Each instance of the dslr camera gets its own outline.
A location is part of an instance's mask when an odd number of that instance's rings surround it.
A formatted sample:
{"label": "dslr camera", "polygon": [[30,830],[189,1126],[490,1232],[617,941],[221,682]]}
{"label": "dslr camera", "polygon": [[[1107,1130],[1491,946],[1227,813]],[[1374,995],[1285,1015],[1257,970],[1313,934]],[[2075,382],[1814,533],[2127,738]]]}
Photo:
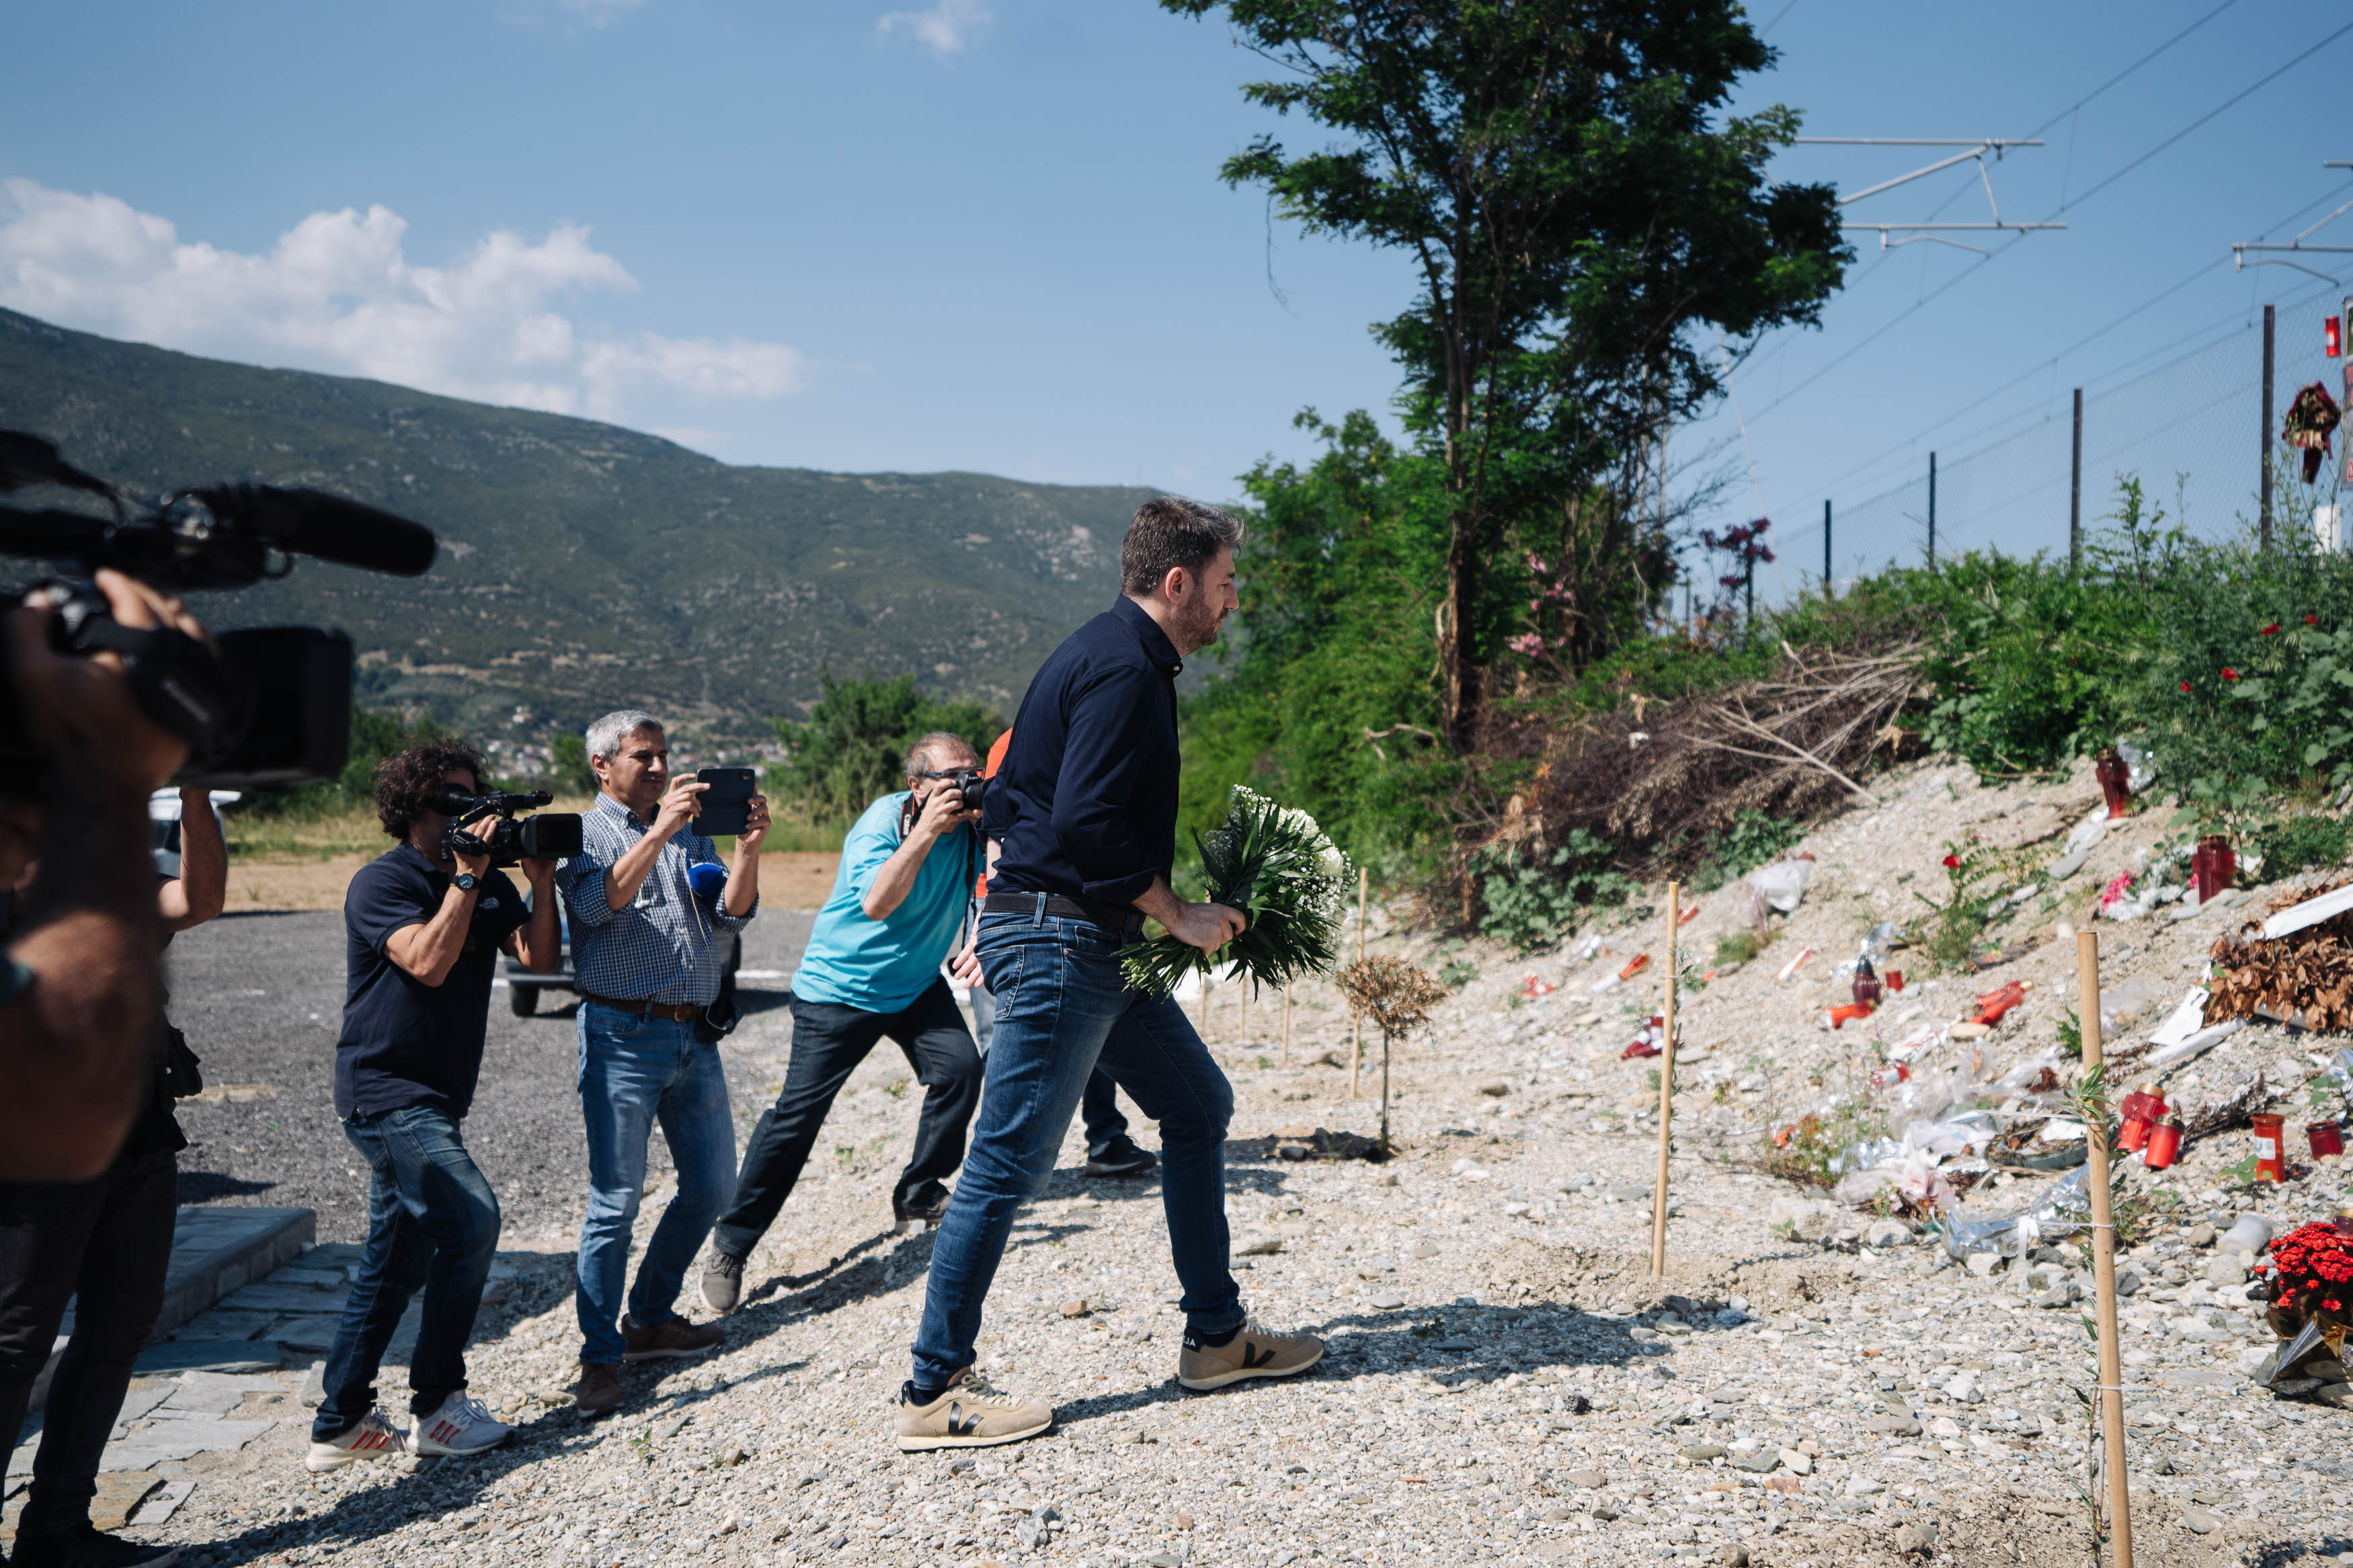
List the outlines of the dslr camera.
{"label": "dslr camera", "polygon": [[959,792],[964,810],[976,811],[982,807],[989,781],[984,773],[975,768],[957,771],[942,778],[942,784]]}
{"label": "dslr camera", "polygon": [[[0,494],[32,486],[58,486],[100,498],[106,512],[0,506],[0,553],[48,563],[63,571],[44,580],[69,590],[50,622],[51,643],[60,653],[117,652],[143,713],[191,748],[176,784],[239,789],[332,779],[346,763],[351,726],[353,647],[340,631],[303,626],[259,627],[221,633],[213,647],[174,628],[134,629],[119,625],[88,577],[109,567],[170,593],[241,587],[287,575],[297,554],[406,577],[428,570],[438,548],[431,531],[388,512],[316,490],[232,482],[180,490],[146,502],[63,461],[51,442],[0,429]],[[0,772],[37,773],[44,762],[25,734],[12,685],[0,680]]]}
{"label": "dslr camera", "polygon": [[[516,812],[547,805],[554,797],[547,792],[510,793],[491,791],[471,796],[447,790],[431,798],[432,808],[451,817],[442,840],[445,852],[472,856],[487,850],[493,867],[516,867],[524,858],[559,859],[580,856],[585,846],[580,815],[547,813],[519,818]],[[494,830],[486,841],[459,830],[490,818],[497,819]]]}

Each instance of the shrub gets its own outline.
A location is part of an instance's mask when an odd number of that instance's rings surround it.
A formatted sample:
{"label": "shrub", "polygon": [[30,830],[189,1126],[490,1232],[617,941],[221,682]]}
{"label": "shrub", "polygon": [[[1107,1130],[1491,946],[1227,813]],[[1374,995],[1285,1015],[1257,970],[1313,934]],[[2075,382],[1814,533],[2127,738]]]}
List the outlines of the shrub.
{"label": "shrub", "polygon": [[1948,883],[1941,903],[1925,894],[1915,894],[1931,911],[1926,934],[1917,943],[1940,970],[1950,973],[1967,969],[1989,923],[1996,900],[2016,881],[2016,856],[1989,848],[1973,833],[1958,844],[1947,840],[1943,862]]}
{"label": "shrub", "polygon": [[2262,825],[2243,836],[2243,851],[2262,858],[2261,875],[2267,881],[2317,867],[2333,867],[2344,863],[2353,844],[2353,830],[2342,820],[2319,814],[2301,814]]}
{"label": "shrub", "polygon": [[1694,877],[1694,888],[1700,892],[1711,891],[1758,867],[1769,863],[1801,838],[1805,830],[1799,822],[1773,816],[1754,809],[1738,810],[1732,825],[1715,836],[1709,849],[1709,860]]}
{"label": "shrub", "polygon": [[1481,930],[1484,935],[1525,952],[1550,944],[1573,927],[1589,908],[1621,905],[1639,887],[1633,879],[1609,868],[1616,847],[1577,828],[1549,854],[1525,860],[1518,848],[1484,851],[1473,858],[1472,869],[1478,880],[1482,910]]}
{"label": "shrub", "polygon": [[979,702],[933,700],[917,692],[912,673],[889,679],[854,678],[837,681],[828,671],[821,677],[822,697],[803,724],[776,720],[775,730],[790,754],[788,766],[769,769],[768,789],[792,815],[820,820],[854,817],[876,798],[904,788],[903,759],[906,748],[924,733],[942,731],[960,735],[983,756],[1005,725],[996,713]]}
{"label": "shrub", "polygon": [[1715,942],[1714,962],[1717,968],[1753,961],[1766,945],[1765,939],[1749,931],[1741,931],[1719,935]]}

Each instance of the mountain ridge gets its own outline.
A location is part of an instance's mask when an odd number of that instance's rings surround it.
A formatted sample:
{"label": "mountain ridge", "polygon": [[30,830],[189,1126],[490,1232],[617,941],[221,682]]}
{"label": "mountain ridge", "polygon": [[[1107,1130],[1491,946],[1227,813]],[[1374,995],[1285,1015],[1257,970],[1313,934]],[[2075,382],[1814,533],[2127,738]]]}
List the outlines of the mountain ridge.
{"label": "mountain ridge", "polygon": [[380,382],[244,365],[86,334],[0,309],[0,426],[49,437],[72,463],[142,491],[234,479],[319,487],[416,519],[441,535],[442,555],[422,579],[392,579],[304,559],[288,579],[191,601],[206,623],[225,627],[297,620],[342,626],[358,645],[362,702],[424,710],[480,737],[534,750],[546,732],[626,705],[660,712],[705,748],[747,750],[768,739],[771,716],[795,716],[818,697],[820,674],[914,672],[927,691],[986,700],[1009,715],[1034,668],[1059,639],[1115,596],[1117,542],[1146,488],[1043,485],[972,472],[858,474],[724,464],[660,437],[590,420],[466,402]]}

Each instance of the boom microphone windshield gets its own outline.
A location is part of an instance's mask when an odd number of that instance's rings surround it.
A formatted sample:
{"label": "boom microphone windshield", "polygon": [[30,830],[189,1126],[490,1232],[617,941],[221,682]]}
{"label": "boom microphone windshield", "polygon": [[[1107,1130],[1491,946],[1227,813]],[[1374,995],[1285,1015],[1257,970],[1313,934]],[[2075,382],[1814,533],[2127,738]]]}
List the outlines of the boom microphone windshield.
{"label": "boom microphone windshield", "polygon": [[316,490],[243,483],[208,487],[188,492],[217,516],[248,527],[280,550],[388,574],[417,576],[429,569],[438,550],[435,534],[422,526],[366,504]]}

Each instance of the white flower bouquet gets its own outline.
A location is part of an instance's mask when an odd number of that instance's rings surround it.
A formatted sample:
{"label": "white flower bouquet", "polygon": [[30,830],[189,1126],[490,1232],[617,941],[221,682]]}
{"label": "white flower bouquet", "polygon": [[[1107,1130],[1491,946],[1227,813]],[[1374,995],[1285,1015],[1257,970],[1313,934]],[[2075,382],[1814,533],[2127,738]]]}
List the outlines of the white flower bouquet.
{"label": "white flower bouquet", "polygon": [[1231,963],[1261,986],[1283,987],[1301,976],[1329,972],[1339,956],[1351,866],[1311,816],[1238,785],[1231,794],[1228,819],[1206,837],[1196,835],[1209,900],[1240,910],[1248,921],[1247,929],[1216,954],[1207,954],[1164,932],[1129,949],[1123,964],[1130,984],[1151,994],[1166,995],[1187,969],[1208,971],[1217,964]]}

